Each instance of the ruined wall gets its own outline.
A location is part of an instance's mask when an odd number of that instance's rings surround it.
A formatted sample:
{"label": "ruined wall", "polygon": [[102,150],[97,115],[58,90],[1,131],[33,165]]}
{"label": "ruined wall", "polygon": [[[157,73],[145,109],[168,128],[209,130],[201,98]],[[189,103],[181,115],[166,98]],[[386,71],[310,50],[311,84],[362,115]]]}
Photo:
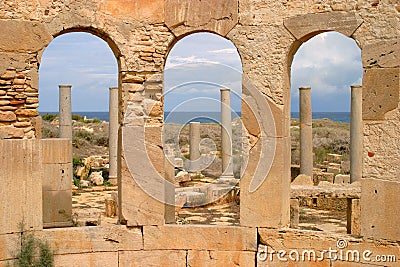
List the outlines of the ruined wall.
{"label": "ruined wall", "polygon": [[[144,241],[147,234],[160,233],[155,225],[164,225],[166,211],[162,202],[166,197],[163,170],[161,132],[163,111],[162,86],[162,73],[166,57],[175,42],[192,32],[205,31],[216,33],[231,40],[237,48],[243,63],[243,97],[249,108],[243,103],[243,117],[250,144],[249,163],[241,182],[241,230],[255,232],[254,227],[283,228],[289,223],[290,169],[290,68],[293,56],[301,44],[318,33],[333,30],[354,38],[362,50],[364,71],[364,160],[362,204],[365,224],[362,234],[377,238],[400,239],[398,228],[386,229],[387,217],[393,218],[392,225],[398,225],[400,216],[393,216],[399,200],[394,197],[399,190],[398,152],[399,92],[399,1],[393,0],[359,1],[353,0],[302,1],[232,0],[215,1],[167,0],[106,0],[102,1],[20,0],[0,1],[0,138],[40,138],[40,121],[37,114],[38,70],[42,53],[54,37],[67,32],[78,31],[93,33],[107,42],[115,55],[119,66],[120,114],[119,159],[120,221],[144,231]],[[96,249],[92,237],[88,236],[82,239],[90,248],[79,247],[74,251],[56,258],[65,265],[73,259],[71,253],[80,259],[88,257],[94,261],[110,257],[115,266],[118,259],[141,259],[152,253],[143,251],[136,253],[134,248]],[[214,259],[208,250],[217,251],[215,258],[226,259],[225,249],[217,246],[212,249],[195,249],[190,246],[169,249],[173,242],[166,242],[164,247],[147,247],[177,259]],[[233,247],[234,253],[254,259],[255,248]],[[53,240],[56,247],[61,245],[56,240],[86,229],[65,229]],[[381,212],[372,226],[368,216],[377,210]],[[251,191],[253,178],[261,182],[257,190]],[[260,162],[266,168],[256,172]],[[292,247],[301,246],[302,241],[298,241]],[[43,231],[50,235],[58,230]],[[104,242],[97,245],[103,248]]]}

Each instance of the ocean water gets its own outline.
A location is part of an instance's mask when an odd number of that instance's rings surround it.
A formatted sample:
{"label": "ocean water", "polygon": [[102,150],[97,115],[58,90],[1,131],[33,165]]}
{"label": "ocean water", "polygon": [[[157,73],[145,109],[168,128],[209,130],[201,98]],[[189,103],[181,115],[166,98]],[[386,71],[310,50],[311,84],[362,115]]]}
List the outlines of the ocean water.
{"label": "ocean water", "polygon": [[[174,112],[176,113],[165,112],[165,121],[169,123],[177,123],[182,124],[187,123],[191,121],[195,121],[205,123],[218,123],[220,119],[220,112]],[[326,118],[338,122],[350,123],[350,112],[313,112],[312,116],[314,120],[315,119],[321,119]],[[92,119],[96,118],[105,121],[109,122],[109,117],[108,112],[71,112],[74,114],[78,114],[82,116],[86,116],[88,119]],[[291,118],[299,118],[299,112],[291,112]],[[232,119],[236,118],[242,114],[236,113],[232,112]],[[47,114],[56,114],[59,112],[40,112],[41,115]]]}

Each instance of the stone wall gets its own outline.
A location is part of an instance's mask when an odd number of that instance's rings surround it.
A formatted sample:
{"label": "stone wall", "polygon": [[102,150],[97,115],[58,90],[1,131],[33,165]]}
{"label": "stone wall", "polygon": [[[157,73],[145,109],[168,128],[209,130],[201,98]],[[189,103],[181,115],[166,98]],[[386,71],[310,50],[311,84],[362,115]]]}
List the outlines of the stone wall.
{"label": "stone wall", "polygon": [[[103,240],[99,243],[91,237],[84,237],[82,245],[71,252],[61,253],[56,257],[57,265],[62,266],[77,260],[86,261],[88,265],[108,258],[115,266],[119,259],[121,266],[132,259],[139,260],[149,257],[157,262],[162,258],[181,261],[185,264],[190,260],[202,259],[213,260],[241,262],[255,257],[256,227],[283,228],[289,224],[290,176],[290,67],[294,54],[303,42],[323,31],[336,31],[355,39],[362,51],[365,77],[363,82],[364,98],[364,161],[361,202],[362,210],[362,234],[370,237],[400,240],[399,228],[387,226],[400,224],[400,217],[397,212],[399,185],[398,149],[400,145],[398,136],[399,112],[399,0],[356,1],[352,0],[301,1],[235,0],[212,1],[170,0],[134,0],[80,1],[42,0],[38,1],[6,0],[0,3],[0,138],[40,138],[40,120],[37,113],[38,73],[41,56],[45,48],[56,36],[70,32],[87,32],[97,35],[108,43],[117,60],[119,68],[119,181],[120,221],[143,231],[137,240],[144,240],[144,249],[115,247],[117,242]],[[196,240],[187,246],[176,247],[174,242],[167,242],[161,247],[146,247],[146,235],[157,233],[163,236],[164,231],[177,232],[164,225],[169,211],[162,202],[168,197],[168,188],[165,184],[161,136],[163,118],[162,73],[167,55],[175,43],[185,36],[196,31],[213,32],[232,41],[241,56],[243,68],[243,116],[249,143],[248,162],[241,183],[241,231],[251,231],[251,247],[231,247],[225,250],[217,245],[208,249],[207,244],[214,241],[206,234],[207,241]],[[59,230],[61,236],[53,238],[55,245],[63,237],[74,236],[75,231],[91,231],[90,228]],[[13,248],[17,240],[14,232],[0,241],[0,247]],[[291,245],[300,248],[308,238]],[[18,162],[12,164],[11,173],[22,163]],[[224,228],[214,227],[216,232],[231,231]],[[197,235],[191,230],[181,230],[187,235]],[[53,235],[57,230],[45,230],[44,234]],[[107,248],[108,241],[113,243],[112,249]],[[25,202],[17,200],[16,207]],[[106,236],[100,228],[100,236]],[[271,230],[275,236],[278,230]]]}

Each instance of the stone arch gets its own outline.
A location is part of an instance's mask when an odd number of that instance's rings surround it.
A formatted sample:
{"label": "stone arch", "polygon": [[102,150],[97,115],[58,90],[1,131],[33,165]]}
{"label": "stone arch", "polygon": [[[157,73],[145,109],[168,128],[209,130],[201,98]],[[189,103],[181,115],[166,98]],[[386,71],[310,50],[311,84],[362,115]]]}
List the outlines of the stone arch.
{"label": "stone arch", "polygon": [[[84,28],[79,27],[75,28],[64,29],[52,35],[53,38],[47,42],[42,50],[38,53],[38,62],[40,62],[44,52],[51,42],[56,38],[66,34],[75,33],[84,33],[105,42],[112,53],[117,66],[117,74],[116,72],[118,90],[111,90],[114,98],[110,99],[110,104],[116,107],[114,114],[116,113],[116,109],[121,111],[121,104],[115,96],[117,94],[121,94],[121,77],[120,79],[121,66],[120,61],[121,53],[116,44],[108,34],[101,30],[96,29],[92,27],[86,27]],[[62,222],[61,220],[70,220],[71,216],[64,216],[60,219],[55,209],[59,210],[63,207],[67,215],[71,210],[71,205],[72,201],[68,201],[71,195],[65,194],[53,194],[48,189],[47,184],[43,183],[43,195],[47,201],[43,201],[44,223],[47,227],[62,226],[70,226],[69,222]],[[117,170],[119,165],[122,152],[121,148],[117,144],[120,137],[118,134],[119,122],[114,120],[114,128],[107,134],[110,141],[109,150],[109,158],[113,157],[116,164],[113,165],[114,170]],[[72,156],[70,153],[65,155],[65,161],[67,161],[68,175],[68,179],[72,172]],[[114,173],[113,177],[109,176],[111,183],[115,185],[120,178],[120,174]],[[58,142],[68,148],[67,140],[63,139],[55,139],[54,143]],[[64,191],[71,190],[69,183],[64,186]],[[59,206],[55,205],[49,205],[50,202],[59,203]],[[111,141],[114,140],[113,144],[115,149],[111,149]],[[40,73],[39,64],[37,72],[39,77]],[[52,182],[57,183],[57,178],[56,176]],[[107,110],[111,113],[111,109],[107,106]],[[55,223],[50,220],[60,220]],[[41,93],[39,86],[38,87],[38,92]],[[69,143],[69,148],[71,148],[71,143]],[[105,88],[107,92],[109,88]],[[107,94],[105,98],[109,98]]]}

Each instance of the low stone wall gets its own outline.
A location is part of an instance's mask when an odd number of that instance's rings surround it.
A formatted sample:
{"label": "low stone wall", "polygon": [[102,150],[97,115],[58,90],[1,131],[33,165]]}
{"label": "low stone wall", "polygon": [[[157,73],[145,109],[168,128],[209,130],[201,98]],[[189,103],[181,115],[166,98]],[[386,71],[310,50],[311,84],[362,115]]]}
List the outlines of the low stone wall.
{"label": "low stone wall", "polygon": [[[369,258],[379,255],[399,255],[400,246],[394,242],[365,240],[348,235],[335,235],[318,232],[283,229],[279,230],[275,229],[244,227],[231,227],[192,225],[177,225],[149,226],[128,228],[125,226],[117,225],[109,227],[85,227],[50,229],[35,232],[36,236],[48,241],[55,252],[55,266],[75,266],[79,261],[79,266],[223,266],[387,266],[389,263],[369,262],[363,255],[364,251],[370,250]],[[337,250],[338,259],[334,260],[334,253],[331,260],[326,253],[324,259],[316,260],[312,257],[308,260],[291,261],[285,262],[279,260],[276,253],[280,250],[286,251],[287,255],[281,257],[289,259],[287,254],[296,249],[302,256],[303,250],[315,251],[316,257],[320,257],[322,250]],[[19,249],[19,234],[12,235],[0,235],[0,251],[9,251],[5,254],[0,252],[0,266],[4,266],[13,261],[13,251]],[[353,249],[360,252],[360,260],[351,257]],[[346,258],[349,253],[348,261],[339,260]],[[341,249],[337,247],[347,245]],[[344,256],[340,257],[340,250]]]}

